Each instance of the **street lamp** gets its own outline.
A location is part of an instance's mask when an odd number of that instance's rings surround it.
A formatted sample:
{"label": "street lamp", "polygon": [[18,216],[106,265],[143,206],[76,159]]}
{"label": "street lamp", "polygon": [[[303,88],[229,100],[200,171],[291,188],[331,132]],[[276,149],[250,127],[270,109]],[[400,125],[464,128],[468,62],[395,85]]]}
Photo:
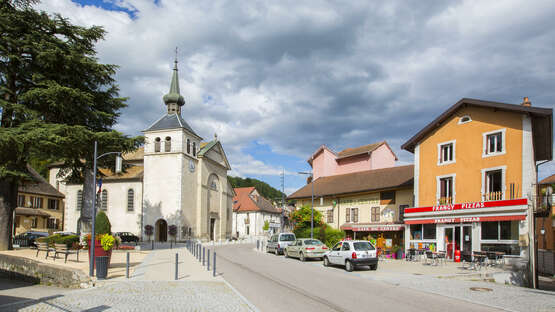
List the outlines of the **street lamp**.
{"label": "street lamp", "polygon": [[115,172],[120,174],[122,167],[122,163],[121,152],[110,152],[97,156],[97,141],[95,141],[94,144],[93,174],[94,192],[92,210],[92,222],[91,245],[91,250],[89,262],[89,276],[93,278],[94,272],[95,246],[95,229],[96,209],[97,183],[96,179],[97,169],[97,160],[107,155],[113,154],[117,154],[116,161]]}
{"label": "street lamp", "polygon": [[311,239],[313,239],[314,217],[314,184],[313,173],[311,172],[298,172],[298,174],[309,175],[311,178],[311,186],[312,190],[311,203]]}

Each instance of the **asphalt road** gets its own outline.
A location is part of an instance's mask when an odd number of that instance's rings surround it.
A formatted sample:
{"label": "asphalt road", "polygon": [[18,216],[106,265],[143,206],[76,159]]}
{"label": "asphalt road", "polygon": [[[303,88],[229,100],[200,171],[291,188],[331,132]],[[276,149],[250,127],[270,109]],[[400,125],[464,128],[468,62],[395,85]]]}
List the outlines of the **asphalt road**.
{"label": "asphalt road", "polygon": [[396,311],[488,311],[499,311],[494,308],[402,287],[387,283],[361,278],[345,271],[339,267],[327,268],[313,263],[303,263],[296,259],[287,259],[282,256],[261,253],[254,251],[252,245],[230,245],[217,248],[217,271],[247,299],[261,311],[384,311],[392,309]]}

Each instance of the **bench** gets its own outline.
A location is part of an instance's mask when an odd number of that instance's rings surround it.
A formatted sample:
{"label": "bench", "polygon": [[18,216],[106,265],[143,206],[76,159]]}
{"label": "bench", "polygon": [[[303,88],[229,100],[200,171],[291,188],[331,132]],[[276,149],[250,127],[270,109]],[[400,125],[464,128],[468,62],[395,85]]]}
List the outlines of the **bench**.
{"label": "bench", "polygon": [[46,252],[46,256],[45,259],[47,259],[49,255],[50,252],[54,251],[54,249],[50,247],[49,247],[47,242],[36,242],[37,248],[37,252],[36,257],[38,257],[40,251],[44,251]]}
{"label": "bench", "polygon": [[64,263],[68,263],[67,262],[68,255],[72,254],[76,254],[77,258],[77,262],[79,262],[79,249],[73,250],[70,248],[65,244],[55,244],[55,249],[54,262],[57,257],[58,254],[63,254],[65,255],[65,259]]}

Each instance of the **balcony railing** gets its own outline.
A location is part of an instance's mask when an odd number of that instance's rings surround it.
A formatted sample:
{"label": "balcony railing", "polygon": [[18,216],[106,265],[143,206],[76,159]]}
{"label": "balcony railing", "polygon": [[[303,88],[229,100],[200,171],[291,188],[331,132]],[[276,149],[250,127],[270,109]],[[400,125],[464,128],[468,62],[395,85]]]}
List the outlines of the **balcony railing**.
{"label": "balcony railing", "polygon": [[440,197],[437,201],[437,203],[438,205],[453,204],[453,197]]}
{"label": "balcony railing", "polygon": [[498,191],[496,192],[492,192],[483,194],[483,201],[493,201],[502,200],[504,196],[502,195],[504,195],[502,191]]}

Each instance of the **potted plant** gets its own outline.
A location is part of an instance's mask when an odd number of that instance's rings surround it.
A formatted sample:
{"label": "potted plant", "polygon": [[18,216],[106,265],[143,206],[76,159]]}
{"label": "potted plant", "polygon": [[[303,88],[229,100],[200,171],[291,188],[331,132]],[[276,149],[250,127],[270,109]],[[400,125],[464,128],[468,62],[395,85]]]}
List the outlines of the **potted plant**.
{"label": "potted plant", "polygon": [[[109,266],[111,258],[112,249],[114,244],[115,239],[110,235],[111,231],[111,225],[109,220],[105,213],[101,211],[97,215],[95,225],[95,248],[94,250],[95,254],[95,258],[98,256],[108,256],[108,266]],[[103,248],[102,244],[102,240],[105,235],[111,236],[113,240],[111,246],[107,249]],[[89,258],[90,260],[91,234],[87,234],[85,239],[86,247],[89,253]],[[94,265],[96,268],[96,263]]]}
{"label": "potted plant", "polygon": [[397,245],[394,245],[392,248],[392,257],[393,259],[397,259],[397,258],[398,254],[397,256],[398,250],[401,248]]}
{"label": "potted plant", "polygon": [[[107,276],[108,268],[110,264],[111,254],[113,246],[114,247],[116,240],[112,235],[108,234],[102,234],[100,241],[100,245],[105,254],[99,254],[95,256],[95,263],[97,264],[96,271],[96,275],[98,279],[105,279]],[[96,255],[96,250],[95,253]]]}

